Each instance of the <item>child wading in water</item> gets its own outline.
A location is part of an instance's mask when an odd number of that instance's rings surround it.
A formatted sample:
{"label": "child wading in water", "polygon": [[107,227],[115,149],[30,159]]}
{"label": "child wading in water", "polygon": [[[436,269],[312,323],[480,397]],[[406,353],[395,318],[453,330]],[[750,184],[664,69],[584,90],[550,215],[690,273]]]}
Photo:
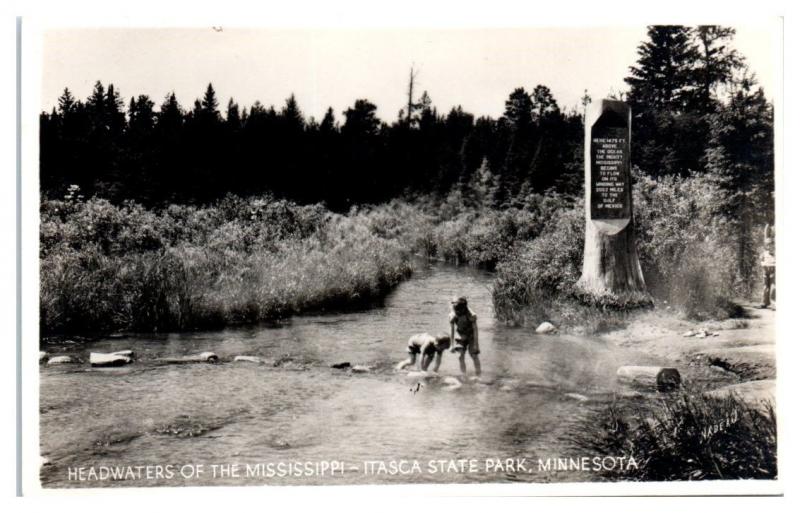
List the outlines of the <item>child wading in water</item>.
{"label": "child wading in water", "polygon": [[451,339],[447,334],[440,334],[435,337],[427,333],[415,334],[409,339],[407,349],[410,357],[397,365],[397,370],[402,370],[415,364],[417,355],[421,355],[417,364],[420,371],[427,371],[429,366],[433,362],[432,372],[438,372],[441,362],[443,351],[450,347]]}
{"label": "child wading in water", "polygon": [[476,376],[481,376],[481,367],[479,357],[480,352],[478,338],[477,319],[477,315],[469,309],[466,297],[456,297],[451,302],[451,311],[449,316],[449,320],[451,327],[451,338],[454,342],[451,352],[459,351],[459,363],[462,374],[466,375],[466,369],[465,356],[468,351],[474,363],[475,371]]}

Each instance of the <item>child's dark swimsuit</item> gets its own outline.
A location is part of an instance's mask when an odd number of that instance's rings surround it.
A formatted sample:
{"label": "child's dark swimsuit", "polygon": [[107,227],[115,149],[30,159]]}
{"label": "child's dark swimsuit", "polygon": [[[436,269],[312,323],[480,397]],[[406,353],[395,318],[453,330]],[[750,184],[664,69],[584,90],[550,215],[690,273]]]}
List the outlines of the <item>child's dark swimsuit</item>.
{"label": "child's dark swimsuit", "polygon": [[452,312],[450,313],[449,322],[454,326],[456,350],[468,350],[470,355],[476,355],[480,353],[479,346],[474,333],[474,324],[477,320],[477,316],[470,312],[459,314]]}

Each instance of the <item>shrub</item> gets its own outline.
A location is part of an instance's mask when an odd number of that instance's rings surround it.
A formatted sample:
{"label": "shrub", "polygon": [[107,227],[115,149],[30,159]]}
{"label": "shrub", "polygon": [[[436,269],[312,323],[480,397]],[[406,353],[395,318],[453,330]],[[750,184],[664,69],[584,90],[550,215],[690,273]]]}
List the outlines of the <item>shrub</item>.
{"label": "shrub", "polygon": [[658,179],[640,176],[634,188],[634,197],[636,206],[638,248],[645,279],[651,292],[682,310],[687,317],[700,319],[725,317],[737,311],[731,306],[735,297],[750,296],[755,275],[745,276],[740,272],[739,259],[756,257],[739,255],[741,249],[738,235],[745,220],[733,221],[723,215],[728,196],[710,176],[694,175],[687,178],[665,177]]}
{"label": "shrub", "polygon": [[557,312],[565,312],[571,308],[565,303],[581,273],[584,224],[583,207],[577,206],[554,215],[554,223],[538,238],[521,244],[510,258],[503,261],[499,266],[493,289],[493,301],[496,313],[500,319],[516,323],[523,323],[526,318],[538,322],[546,320],[556,323]]}
{"label": "shrub", "polygon": [[[671,176],[655,179],[637,174],[634,190],[634,213],[638,244],[637,249],[649,292],[680,310],[686,317],[698,319],[723,318],[742,315],[742,310],[735,302],[737,298],[750,297],[761,272],[756,263],[761,227],[748,225],[748,218],[730,217],[730,200],[713,177],[696,175],[685,178]],[[551,222],[537,239],[517,244],[515,250],[499,264],[494,293],[495,308],[500,318],[514,322],[534,319],[540,321],[561,318],[567,321],[588,322],[599,327],[619,324],[615,314],[605,317],[594,315],[588,310],[572,315],[567,311],[581,308],[569,299],[581,271],[584,222],[582,207],[567,207],[561,204],[550,215]],[[601,302],[596,305],[603,311],[615,306]],[[481,247],[492,247],[484,242]]]}

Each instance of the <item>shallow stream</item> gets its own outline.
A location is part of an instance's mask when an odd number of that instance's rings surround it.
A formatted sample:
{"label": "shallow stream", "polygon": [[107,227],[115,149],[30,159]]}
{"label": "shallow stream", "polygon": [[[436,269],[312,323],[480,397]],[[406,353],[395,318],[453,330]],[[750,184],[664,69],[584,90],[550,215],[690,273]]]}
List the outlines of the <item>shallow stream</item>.
{"label": "shallow stream", "polygon": [[[595,420],[616,391],[615,372],[619,365],[660,363],[655,358],[587,337],[537,335],[530,329],[504,327],[492,314],[490,274],[465,268],[435,265],[424,266],[386,298],[382,306],[360,311],[295,317],[280,324],[242,327],[213,332],[178,333],[103,339],[54,353],[76,356],[87,363],[42,367],[40,397],[42,454],[50,461],[41,471],[44,486],[109,486],[287,484],[439,483],[590,480],[598,478],[593,471],[541,471],[537,459],[585,456],[570,441],[575,430]],[[465,295],[478,318],[484,379],[453,390],[428,382],[418,382],[391,368],[405,357],[405,344],[411,333],[448,331],[447,314],[451,296]],[[87,362],[89,351],[109,352],[131,348],[138,360],[124,368],[92,369]],[[156,359],[194,354],[211,350],[221,358],[218,364],[163,365]],[[431,471],[430,460],[476,460],[477,470]],[[122,480],[96,479],[102,467],[124,471],[129,466],[144,466]],[[447,352],[439,374],[453,377],[459,375],[457,355]],[[526,458],[523,465],[486,467],[486,459]],[[371,367],[366,374],[330,368],[339,361]],[[322,462],[342,462],[341,473],[320,475]],[[267,364],[231,361],[238,355],[260,356]],[[290,475],[277,476],[279,461]],[[267,478],[268,463],[276,475]],[[420,473],[411,467],[416,459]],[[164,474],[169,465],[173,476]]]}

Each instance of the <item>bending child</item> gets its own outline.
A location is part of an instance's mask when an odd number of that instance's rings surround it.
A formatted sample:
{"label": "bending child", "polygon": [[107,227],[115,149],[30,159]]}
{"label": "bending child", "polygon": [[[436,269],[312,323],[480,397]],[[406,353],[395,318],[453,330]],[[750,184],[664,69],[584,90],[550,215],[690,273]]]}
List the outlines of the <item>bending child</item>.
{"label": "bending child", "polygon": [[449,316],[449,320],[451,327],[451,337],[455,342],[450,352],[458,351],[460,368],[463,375],[466,375],[466,369],[465,356],[468,351],[473,361],[476,376],[481,376],[481,367],[479,357],[480,350],[478,340],[477,315],[469,309],[466,297],[456,297],[451,302],[451,311]]}
{"label": "bending child", "polygon": [[[432,372],[437,372],[441,364],[442,354],[451,344],[451,338],[445,334],[440,334],[435,337],[427,333],[415,334],[409,339],[407,348],[409,355],[407,359],[397,365],[397,370],[402,370],[416,362],[419,370],[427,371],[429,366],[433,362]],[[417,355],[421,356],[417,363]]]}

